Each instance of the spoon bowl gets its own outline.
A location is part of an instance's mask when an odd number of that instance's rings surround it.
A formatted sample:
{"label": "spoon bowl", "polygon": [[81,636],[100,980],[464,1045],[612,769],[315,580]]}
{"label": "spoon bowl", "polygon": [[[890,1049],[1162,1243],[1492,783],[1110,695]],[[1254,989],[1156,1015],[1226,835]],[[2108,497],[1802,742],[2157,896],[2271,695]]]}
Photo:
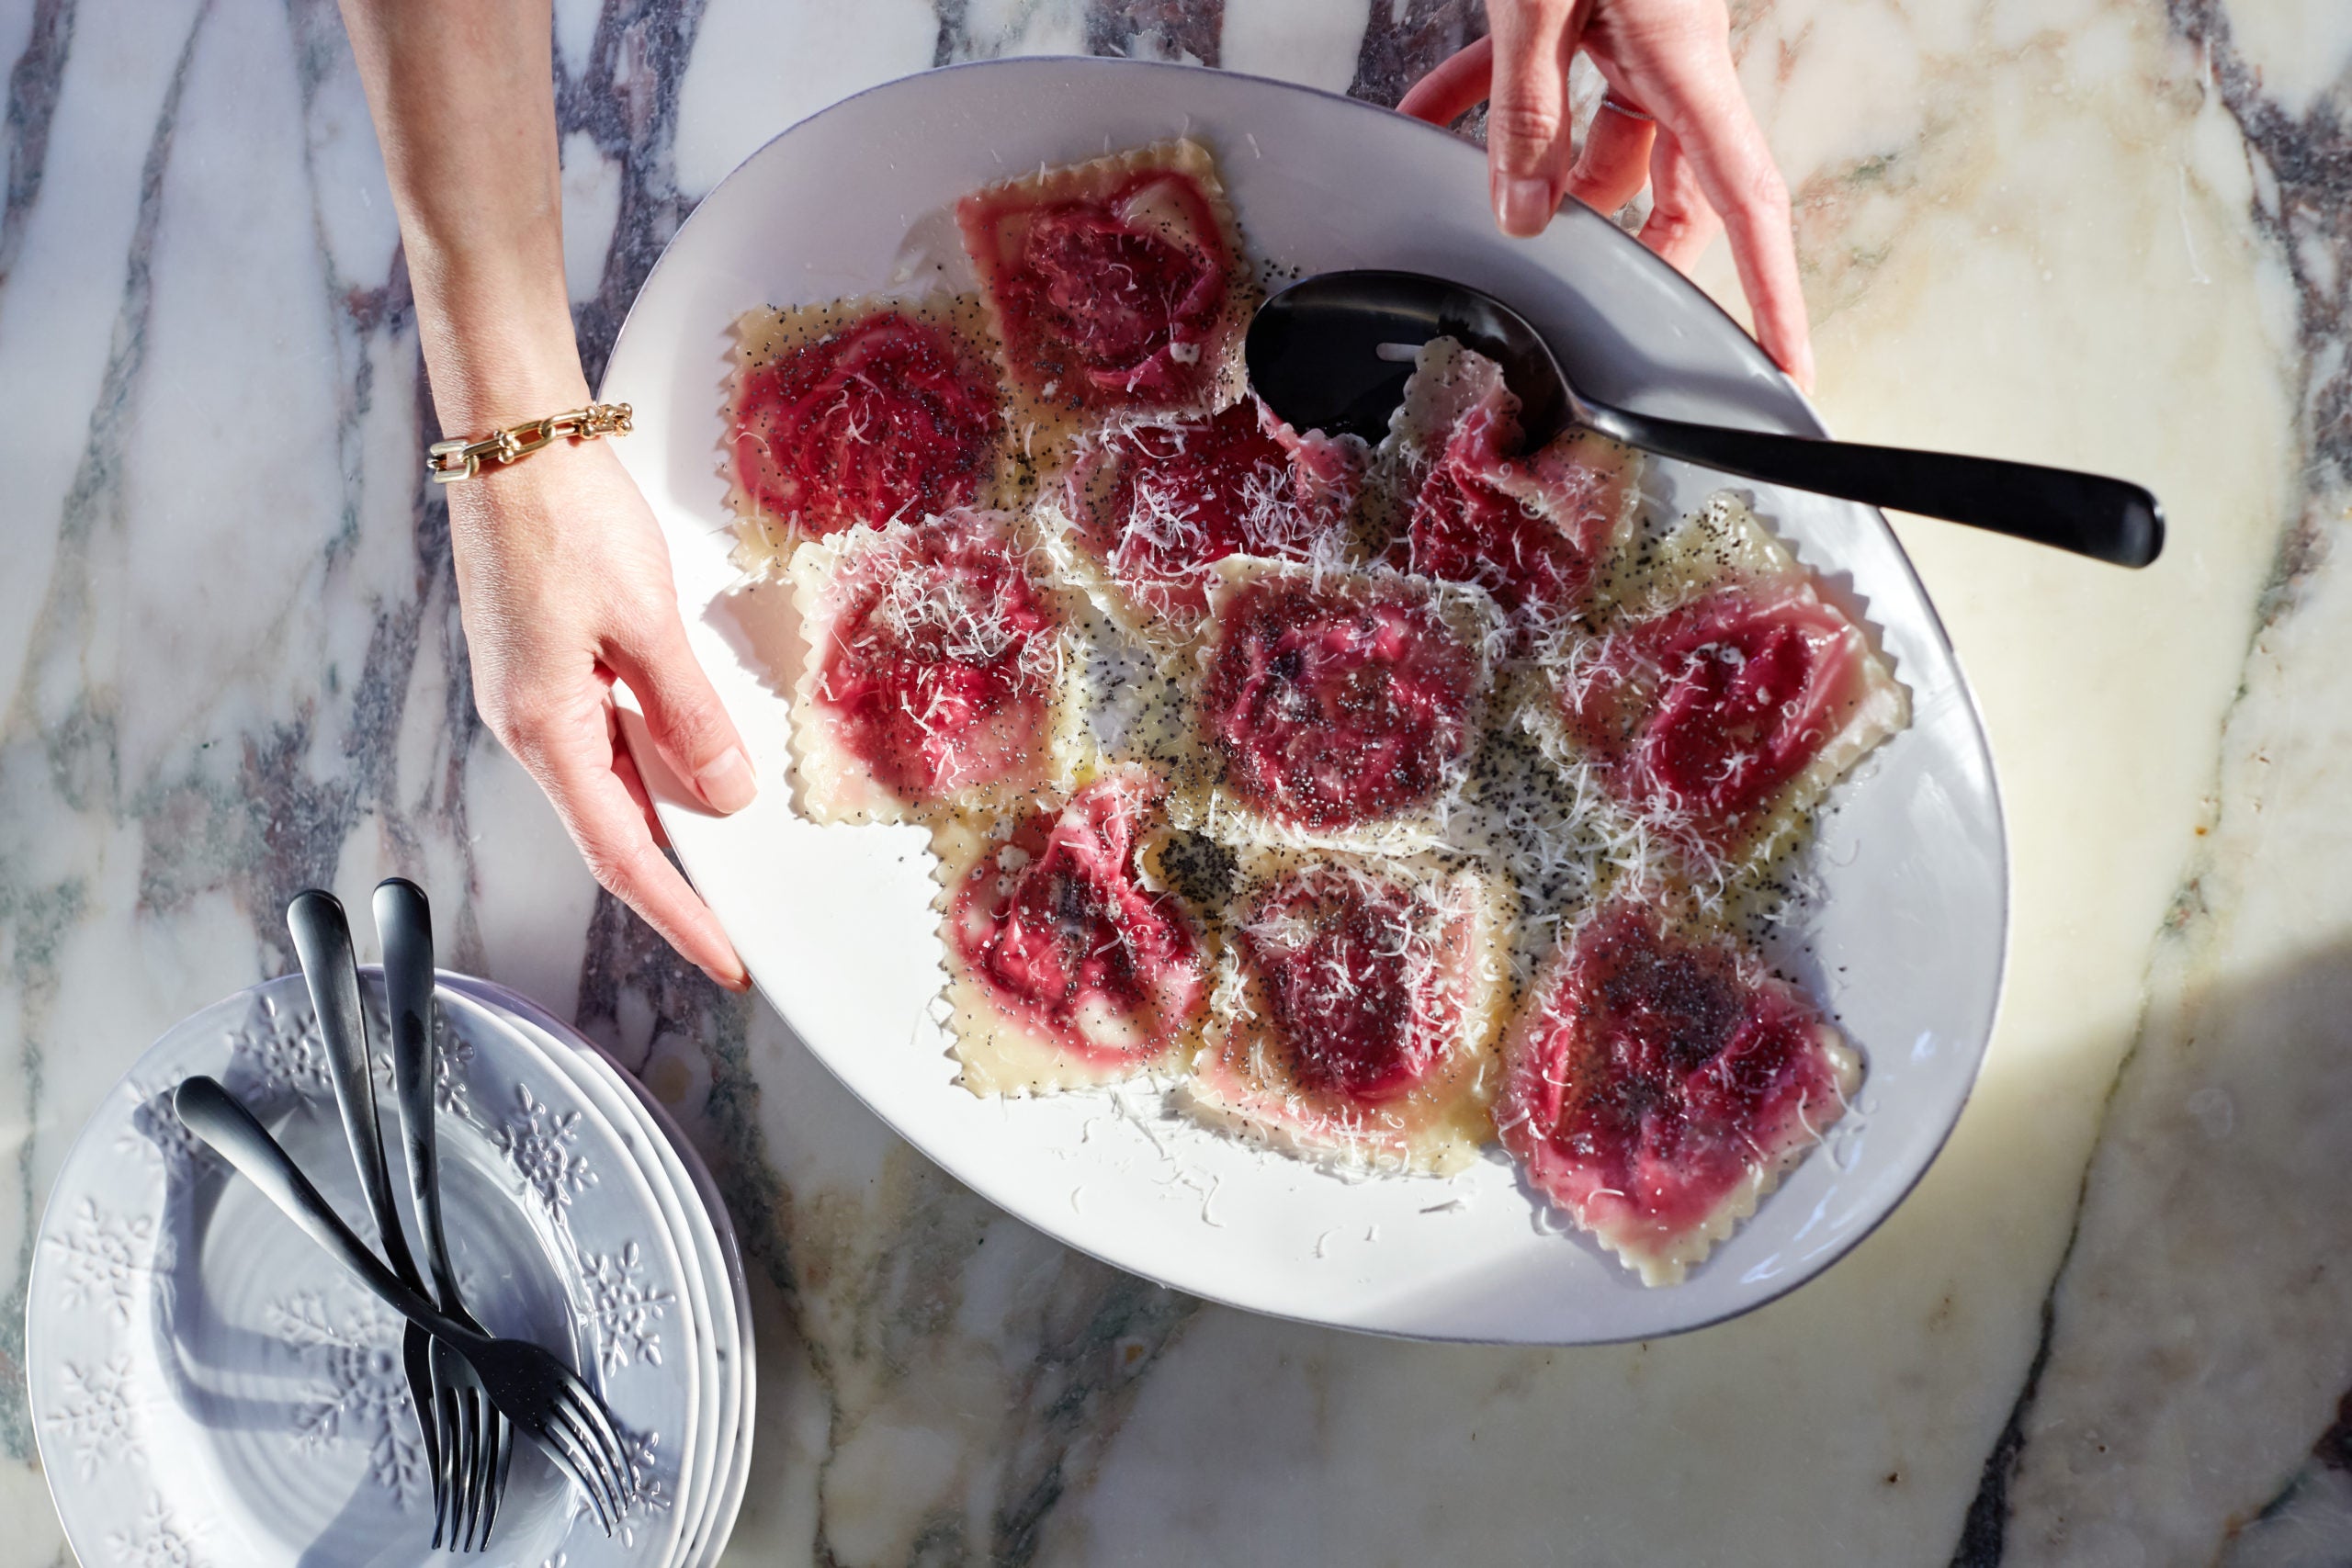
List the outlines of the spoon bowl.
{"label": "spoon bowl", "polygon": [[2160,555],[2165,534],[2161,507],[2148,490],[2119,479],[1996,459],[1860,445],[1666,420],[1580,396],[1539,333],[1508,305],[1483,291],[1428,275],[1389,270],[1350,270],[1313,275],[1280,291],[1261,304],[1246,335],[1245,357],[1251,384],[1275,414],[1298,428],[1354,434],[1374,443],[1385,435],[1421,344],[1445,335],[1498,362],[1509,389],[1518,397],[1526,447],[1536,450],[1569,425],[1590,428],[1633,447],[1745,478],[1966,525],[2127,567],[2145,567]]}

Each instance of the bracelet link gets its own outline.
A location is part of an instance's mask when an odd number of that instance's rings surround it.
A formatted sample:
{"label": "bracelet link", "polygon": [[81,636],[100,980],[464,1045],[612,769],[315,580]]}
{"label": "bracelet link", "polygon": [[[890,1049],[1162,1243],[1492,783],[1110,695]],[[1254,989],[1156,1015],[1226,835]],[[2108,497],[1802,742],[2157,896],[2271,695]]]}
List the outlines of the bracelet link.
{"label": "bracelet link", "polygon": [[628,403],[593,403],[587,406],[503,427],[474,441],[458,438],[434,443],[428,447],[427,471],[435,483],[447,484],[476,477],[483,461],[508,464],[560,440],[588,440],[609,434],[628,434],[633,430],[633,410]]}

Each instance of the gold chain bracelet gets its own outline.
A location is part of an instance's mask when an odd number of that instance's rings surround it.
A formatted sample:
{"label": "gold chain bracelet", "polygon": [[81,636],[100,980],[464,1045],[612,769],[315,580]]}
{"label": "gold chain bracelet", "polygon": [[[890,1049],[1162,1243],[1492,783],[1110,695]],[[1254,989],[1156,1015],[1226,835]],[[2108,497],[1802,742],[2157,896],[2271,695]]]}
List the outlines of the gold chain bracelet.
{"label": "gold chain bracelet", "polygon": [[632,429],[632,409],[628,403],[594,403],[584,407],[515,424],[474,440],[454,439],[434,443],[428,449],[427,471],[436,483],[447,484],[475,477],[483,460],[510,463],[560,439],[592,439],[607,434],[628,434]]}

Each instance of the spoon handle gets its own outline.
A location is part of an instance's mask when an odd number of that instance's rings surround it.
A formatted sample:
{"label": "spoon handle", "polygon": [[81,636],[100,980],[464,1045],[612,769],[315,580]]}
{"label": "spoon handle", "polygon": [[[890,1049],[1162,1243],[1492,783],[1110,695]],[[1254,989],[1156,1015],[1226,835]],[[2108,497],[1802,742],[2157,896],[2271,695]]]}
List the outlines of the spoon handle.
{"label": "spoon handle", "polygon": [[396,1090],[403,1138],[404,1167],[435,1293],[445,1308],[456,1315],[459,1296],[447,1241],[439,1185],[434,1081],[435,1066],[432,1027],[435,981],[429,904],[421,889],[404,878],[385,879],[374,892],[373,906],[383,951]]}
{"label": "spoon handle", "polygon": [[2131,568],[2146,567],[2161,553],[2165,534],[2161,508],[2150,491],[2117,479],[2009,461],[1766,434],[1673,421],[1587,401],[1581,410],[1590,426],[1629,446],[1745,478],[1960,523]]}
{"label": "spoon handle", "polygon": [[288,906],[287,919],[318,1018],[337,1106],[367,1205],[394,1273],[413,1288],[423,1283],[398,1215],[377,1110],[371,1053],[346,915],[338,898],[320,889],[299,892]]}
{"label": "spoon handle", "polygon": [[431,1303],[396,1276],[339,1217],[281,1146],[236,1098],[211,1077],[197,1075],[180,1082],[174,1093],[175,1110],[185,1125],[222,1157],[381,1300],[419,1326],[463,1349],[477,1337],[438,1312]]}

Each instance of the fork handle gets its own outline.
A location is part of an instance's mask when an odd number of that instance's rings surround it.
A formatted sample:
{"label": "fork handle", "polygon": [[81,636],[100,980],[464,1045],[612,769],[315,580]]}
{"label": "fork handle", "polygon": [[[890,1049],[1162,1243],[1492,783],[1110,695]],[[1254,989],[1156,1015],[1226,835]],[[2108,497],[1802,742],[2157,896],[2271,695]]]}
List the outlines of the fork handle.
{"label": "fork handle", "polygon": [[1592,427],[1627,445],[1752,479],[1960,523],[2126,567],[2146,567],[2159,556],[2165,536],[2161,509],[2152,491],[2109,477],[1996,459],[1852,444],[1678,422],[1585,400],[1577,412]]}
{"label": "fork handle", "polygon": [[404,878],[385,879],[375,890],[373,907],[383,953],[396,1092],[401,1127],[403,1163],[435,1294],[446,1311],[460,1311],[455,1270],[448,1252],[438,1178],[432,1027],[435,1000],[434,947],[429,904],[422,890]]}
{"label": "fork handle", "polygon": [[287,919],[314,1006],[326,1050],[335,1100],[367,1205],[394,1273],[413,1289],[424,1284],[397,1213],[376,1106],[372,1064],[348,924],[342,904],[331,894],[312,888],[297,894],[288,906]]}
{"label": "fork handle", "polygon": [[379,1298],[410,1321],[463,1353],[481,1340],[438,1311],[432,1303],[397,1277],[340,1218],[280,1145],[241,1101],[209,1076],[195,1076],[182,1081],[174,1092],[174,1106],[182,1122]]}

